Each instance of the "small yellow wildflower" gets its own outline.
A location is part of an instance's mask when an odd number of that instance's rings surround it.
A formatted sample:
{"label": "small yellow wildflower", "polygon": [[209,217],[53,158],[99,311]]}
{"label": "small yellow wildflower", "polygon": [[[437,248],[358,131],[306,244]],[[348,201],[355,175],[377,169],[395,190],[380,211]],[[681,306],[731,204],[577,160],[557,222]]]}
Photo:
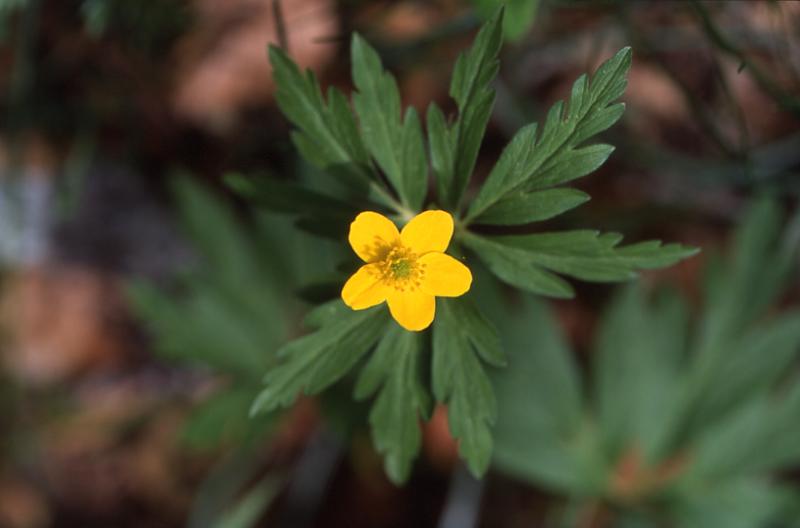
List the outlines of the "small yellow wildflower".
{"label": "small yellow wildflower", "polygon": [[366,264],[348,279],[342,290],[342,298],[349,307],[355,310],[365,309],[387,301],[391,315],[405,330],[422,331],[432,323],[435,313],[435,296],[457,297],[467,292],[471,286],[472,276],[470,270],[458,260],[444,253],[450,241],[453,231],[453,219],[449,213],[438,209],[417,214],[399,233],[395,224],[383,215],[369,211],[360,213],[350,225],[349,242],[354,251]]}

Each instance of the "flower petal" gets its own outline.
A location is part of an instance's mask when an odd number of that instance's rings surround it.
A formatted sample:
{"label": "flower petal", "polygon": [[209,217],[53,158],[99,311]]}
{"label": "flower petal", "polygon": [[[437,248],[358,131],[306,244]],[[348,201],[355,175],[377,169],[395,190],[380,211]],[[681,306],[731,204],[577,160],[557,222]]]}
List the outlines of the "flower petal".
{"label": "flower petal", "polygon": [[435,298],[431,295],[425,293],[419,290],[413,290],[399,291],[394,289],[390,291],[387,299],[392,317],[404,328],[411,331],[419,331],[425,329],[432,323],[435,313]]}
{"label": "flower petal", "polygon": [[366,262],[372,262],[380,259],[388,252],[388,248],[398,242],[399,236],[397,228],[393,222],[379,213],[368,211],[359,214],[351,224],[348,238],[351,246],[357,255]]}
{"label": "flower petal", "polygon": [[448,246],[453,233],[453,218],[448,212],[439,210],[430,210],[413,217],[402,230],[400,235],[403,245],[409,248],[418,254],[423,254],[433,251],[444,252]]}
{"label": "flower petal", "polygon": [[433,252],[422,256],[418,260],[418,264],[424,265],[424,274],[421,281],[420,288],[423,292],[437,296],[456,297],[464,294],[470,289],[472,278],[470,270],[462,263],[456,259],[443,253]]}
{"label": "flower petal", "polygon": [[381,279],[380,272],[377,264],[368,264],[363,266],[354,274],[348,279],[343,288],[341,294],[342,298],[346,305],[355,310],[361,310],[374,306],[383,302],[386,298],[389,288]]}

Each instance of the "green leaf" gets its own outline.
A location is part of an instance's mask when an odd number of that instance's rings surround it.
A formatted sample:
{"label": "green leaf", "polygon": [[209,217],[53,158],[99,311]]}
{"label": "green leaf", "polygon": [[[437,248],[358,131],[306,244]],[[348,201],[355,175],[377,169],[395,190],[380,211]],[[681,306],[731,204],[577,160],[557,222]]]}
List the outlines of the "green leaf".
{"label": "green leaf", "polygon": [[349,203],[309,189],[304,188],[292,182],[280,180],[270,177],[248,178],[238,174],[228,174],[225,178],[226,184],[241,195],[250,199],[254,205],[283,214],[299,216],[295,224],[299,228],[314,235],[340,240],[346,235],[350,222],[359,213],[359,208]]}
{"label": "green leaf", "polygon": [[358,91],[353,94],[353,103],[360,121],[362,136],[367,148],[398,193],[405,206],[419,212],[427,190],[427,163],[420,121],[415,110],[410,107],[401,123],[401,98],[393,75],[383,70],[379,55],[357,33],[353,37],[351,50],[354,82]]}
{"label": "green leaf", "polygon": [[490,343],[496,340],[484,334],[488,328],[476,331],[475,327],[465,324],[460,317],[472,310],[469,306],[458,306],[463,300],[440,298],[438,302],[438,313],[433,326],[433,360],[432,373],[433,391],[437,400],[448,405],[449,426],[452,435],[459,440],[459,453],[466,461],[471,472],[478,478],[485,473],[491,456],[492,438],[490,427],[494,422],[496,415],[496,401],[490,382],[476,351],[483,358],[500,359]]}
{"label": "green leaf", "polygon": [[552,189],[532,192],[516,191],[511,193],[496,203],[475,220],[476,223],[494,225],[517,225],[546,220],[563,213],[584,203],[591,198],[587,193],[573,189],[566,188],[562,189]]}
{"label": "green leaf", "polygon": [[275,476],[269,475],[251,489],[216,522],[216,528],[251,528],[256,527],[264,513],[281,492],[281,483]]}
{"label": "green leaf", "polygon": [[643,242],[623,247],[616,247],[622,237],[615,233],[601,234],[595,231],[582,230],[540,234],[483,237],[467,232],[460,235],[464,244],[477,253],[491,271],[505,282],[527,291],[555,297],[568,298],[574,294],[570,285],[551,272],[561,273],[583,280],[601,282],[630,280],[635,277],[637,270],[658,268],[672,264],[697,252],[695,248],[687,248],[677,244],[662,245],[657,241]]}
{"label": "green leaf", "polygon": [[255,274],[256,265],[248,251],[249,242],[231,209],[209,191],[191,180],[188,175],[180,175],[171,181],[180,215],[181,226],[193,245],[207,261],[210,268],[215,270],[220,277],[232,279],[238,275],[251,275]]}
{"label": "green leaf", "polygon": [[[736,528],[751,528],[771,526],[795,526],[795,523],[785,516],[779,516],[782,512],[787,510],[792,500],[796,500],[785,486],[780,486],[763,479],[748,478],[722,481],[713,485],[704,485],[682,489],[681,500],[673,508],[673,525],[685,528],[708,528],[713,527]],[[776,522],[769,522],[778,520],[792,523]]]}
{"label": "green leaf", "polygon": [[421,350],[420,335],[406,331],[398,325],[391,325],[377,347],[374,353],[362,371],[355,389],[355,396],[360,399],[367,397],[382,386],[369,416],[374,444],[379,452],[384,454],[386,471],[391,480],[397,484],[405,482],[409,476],[413,459],[417,456],[421,445],[420,417],[428,418],[431,410],[430,398],[420,378],[419,361]]}
{"label": "green leaf", "polygon": [[[706,365],[702,368],[712,370],[716,368],[715,362],[723,360],[729,337],[737,334],[742,327],[761,315],[780,292],[782,286],[790,276],[795,265],[794,260],[798,248],[796,243],[789,247],[779,245],[782,216],[777,203],[763,196],[749,208],[745,219],[737,230],[735,237],[735,252],[730,266],[723,270],[719,270],[707,279],[707,305],[701,324],[700,337],[697,341],[695,355]],[[744,304],[740,299],[749,299]]]}
{"label": "green leaf", "polygon": [[684,478],[690,482],[705,482],[724,481],[741,475],[751,460],[760,450],[769,449],[771,431],[769,427],[770,409],[771,402],[764,396],[747,401],[717,423],[706,427],[692,443],[693,461]]}
{"label": "green leaf", "polygon": [[[208,475],[200,485],[192,502],[192,506],[185,524],[189,528],[206,528],[210,526],[219,527],[219,522],[235,509],[239,498],[252,482],[257,480],[263,470],[259,461],[259,451],[249,444],[235,446],[235,449],[212,467]],[[267,476],[266,480],[271,480],[271,476]]]}
{"label": "green leaf", "polygon": [[594,145],[577,149],[583,141],[613,125],[621,116],[624,106],[620,104],[609,106],[623,93],[631,60],[631,48],[624,48],[599,67],[590,82],[584,74],[574,83],[567,111],[560,100],[549,111],[544,125],[539,133],[535,124],[528,125],[519,131],[506,148],[470,207],[466,218],[468,222],[479,217],[493,205],[515,190],[534,190],[552,186],[583,176],[594,170],[604,162],[614,149],[608,145]]}
{"label": "green leaf", "polygon": [[225,176],[226,184],[241,195],[247,198],[255,204],[280,213],[303,215],[310,215],[320,217],[342,217],[351,219],[357,214],[357,209],[351,204],[312,190],[301,187],[295,183],[269,177],[249,178],[233,172]]}
{"label": "green leaf", "polygon": [[600,167],[614,151],[614,146],[603,144],[597,144],[574,149],[569,156],[565,156],[553,158],[550,162],[542,166],[535,179],[526,187],[530,190],[541,189],[557,185],[585,176]]}
{"label": "green leaf", "polygon": [[337,317],[330,317],[324,320],[324,326],[315,332],[290,342],[278,351],[278,355],[285,359],[282,363],[268,372],[263,380],[266,386],[256,399],[251,408],[251,415],[290,405],[302,390],[307,394],[315,394],[339,380],[370,350],[380,337],[386,326],[386,310],[380,307],[360,311],[354,311],[344,308],[337,309]]}
{"label": "green leaf", "polygon": [[655,307],[646,301],[642,289],[637,285],[625,289],[605,312],[592,357],[595,394],[593,399],[604,445],[610,459],[616,459],[621,453],[635,445],[650,462],[656,459],[669,423],[664,417],[671,408],[681,386],[681,371],[687,324],[687,309],[675,296],[663,298]]}
{"label": "green leaf", "polygon": [[452,183],[452,175],[455,152],[455,134],[449,127],[441,110],[435,103],[431,103],[428,108],[426,119],[428,128],[429,150],[432,170],[438,195],[443,204],[446,204],[445,200],[450,194],[450,187]]}
{"label": "green leaf", "polygon": [[572,287],[565,281],[559,277],[528,262],[528,256],[525,251],[494,242],[487,238],[468,233],[463,238],[463,243],[469,248],[476,252],[481,259],[498,278],[511,285],[530,292],[560,298],[571,298],[574,294]]}
{"label": "green leaf", "polygon": [[182,295],[171,294],[141,280],[129,284],[125,292],[133,310],[140,316],[154,337],[156,350],[168,358],[199,363],[257,383],[259,375],[270,363],[274,349],[284,340],[288,325],[286,296],[293,277],[277,264],[274,252],[267,256],[260,254],[256,240],[274,248],[284,231],[280,224],[271,224],[269,230],[260,230],[257,237],[246,231],[223,202],[185,176],[174,180],[177,202],[184,230],[197,254],[197,262],[177,282]]}
{"label": "green leaf", "polygon": [[509,368],[497,371],[493,376],[498,404],[498,418],[495,430],[495,446],[494,463],[504,472],[559,492],[571,494],[596,493],[603,486],[594,479],[595,470],[590,458],[582,454],[587,448],[581,440],[583,415],[579,372],[567,343],[558,330],[558,323],[543,303],[526,294],[519,302],[496,317],[509,355]]}
{"label": "green leaf", "polygon": [[[439,181],[440,199],[444,205],[453,208],[457,206],[468,184],[494,103],[495,93],[491,86],[492,81],[496,77],[499,67],[498,55],[502,44],[502,27],[503,11],[501,8],[480,30],[471,48],[458,57],[455,65],[450,87],[450,95],[456,101],[459,113],[458,118],[445,134],[440,130],[443,121],[437,110],[428,113],[428,118],[438,122],[433,124],[435,133],[431,135],[431,148],[433,158],[438,154],[441,161],[448,161],[447,165],[441,164],[435,173]],[[453,154],[449,156],[441,155],[444,150],[448,150]],[[440,145],[444,140],[450,144],[446,148]]]}
{"label": "green leaf", "polygon": [[636,278],[636,270],[660,268],[671,265],[697,253],[697,249],[675,244],[662,245],[660,241],[648,241],[617,247],[623,236],[616,233],[604,233],[588,230],[577,230],[560,232],[524,235],[493,236],[491,241],[520,251],[524,262],[587,281],[606,282],[622,281]]}
{"label": "green leaf", "polygon": [[532,25],[535,19],[539,5],[539,0],[471,0],[482,17],[487,18],[501,5],[505,5],[506,13],[503,23],[504,34],[507,39],[515,41],[520,39],[528,30]]}
{"label": "green leaf", "polygon": [[280,109],[298,129],[292,136],[297,147],[309,161],[324,169],[336,168],[357,180],[368,180],[372,174],[369,168],[369,156],[360,136],[355,122],[346,99],[340,91],[334,88],[329,89],[327,103],[318,82],[310,69],[303,74],[292,60],[279,48],[270,45],[269,55],[277,88],[276,97]]}
{"label": "green leaf", "polygon": [[766,442],[763,446],[759,446],[753,456],[748,459],[743,470],[751,472],[778,471],[786,467],[796,466],[800,461],[800,421],[796,419],[800,414],[800,383],[795,377],[791,387],[788,387],[780,397],[776,397],[769,409],[769,416],[766,428],[769,432],[766,436]]}
{"label": "green leaf", "polygon": [[231,387],[222,389],[192,410],[182,430],[182,440],[190,447],[197,449],[208,449],[219,446],[225,441],[240,443],[253,428],[255,422],[247,418],[247,410],[257,389],[257,385],[247,385],[243,387]]}
{"label": "green leaf", "polygon": [[697,425],[706,424],[747,400],[764,392],[782,378],[800,354],[800,313],[793,311],[781,315],[773,320],[761,324],[758,328],[733,336],[726,347],[726,359],[713,371],[706,378],[693,410],[694,421]]}

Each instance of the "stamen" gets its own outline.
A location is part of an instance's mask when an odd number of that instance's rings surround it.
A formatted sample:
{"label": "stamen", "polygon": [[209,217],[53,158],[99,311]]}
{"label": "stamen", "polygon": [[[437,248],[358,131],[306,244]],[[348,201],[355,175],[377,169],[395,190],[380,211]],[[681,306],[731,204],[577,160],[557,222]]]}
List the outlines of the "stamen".
{"label": "stamen", "polygon": [[380,263],[380,267],[382,275],[384,281],[390,284],[395,290],[403,292],[407,290],[415,290],[419,285],[420,279],[423,275],[423,271],[417,263],[417,255],[400,244],[398,244],[388,249]]}

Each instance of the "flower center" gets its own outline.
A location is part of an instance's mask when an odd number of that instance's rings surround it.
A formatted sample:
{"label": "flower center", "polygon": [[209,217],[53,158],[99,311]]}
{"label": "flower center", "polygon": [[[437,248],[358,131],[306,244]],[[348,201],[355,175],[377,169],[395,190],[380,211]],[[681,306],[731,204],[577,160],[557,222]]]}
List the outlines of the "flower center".
{"label": "flower center", "polygon": [[395,279],[402,278],[406,278],[410,275],[413,270],[413,264],[408,260],[404,259],[400,259],[390,263],[390,268],[393,275]]}
{"label": "flower center", "polygon": [[381,262],[382,276],[383,280],[395,289],[399,291],[414,290],[419,287],[421,279],[424,275],[424,264],[417,263],[417,255],[402,245],[396,245],[390,249],[384,258]]}

